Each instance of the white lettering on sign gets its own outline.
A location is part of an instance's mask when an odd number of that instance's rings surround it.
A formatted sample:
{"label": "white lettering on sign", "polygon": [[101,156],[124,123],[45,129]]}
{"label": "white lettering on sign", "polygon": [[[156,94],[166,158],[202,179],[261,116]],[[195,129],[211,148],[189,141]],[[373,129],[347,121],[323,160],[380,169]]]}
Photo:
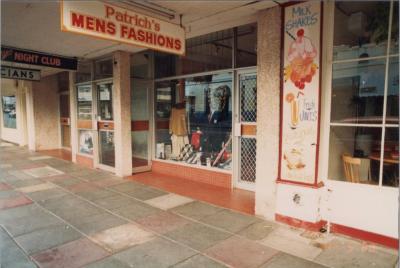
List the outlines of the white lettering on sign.
{"label": "white lettering on sign", "polygon": [[61,30],[64,31],[77,33],[110,40],[135,45],[166,52],[181,55],[185,55],[185,33],[184,29],[178,25],[145,15],[140,14],[132,10],[128,10],[121,7],[98,1],[61,1]]}
{"label": "white lettering on sign", "polygon": [[28,69],[11,67],[5,66],[1,66],[1,77],[4,78],[20,80],[40,81],[41,75],[39,70]]}

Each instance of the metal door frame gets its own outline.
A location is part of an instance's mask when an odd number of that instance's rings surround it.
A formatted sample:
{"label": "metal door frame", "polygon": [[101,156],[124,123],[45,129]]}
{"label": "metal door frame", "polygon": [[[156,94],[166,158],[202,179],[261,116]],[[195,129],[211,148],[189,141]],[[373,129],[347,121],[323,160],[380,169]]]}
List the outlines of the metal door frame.
{"label": "metal door frame", "polygon": [[[148,122],[149,128],[148,126],[147,147],[147,159],[148,163],[147,166],[138,167],[134,168],[132,165],[132,173],[138,173],[143,172],[150,171],[152,167],[153,151],[153,133],[154,129],[153,118],[153,112],[154,110],[153,101],[154,81],[151,79],[136,78],[132,78],[131,81],[133,83],[136,81],[140,81],[146,84],[147,84],[147,92]],[[131,85],[131,90],[132,92],[133,88]],[[132,153],[132,159],[133,157],[133,151]],[[133,132],[131,129],[131,133]],[[132,96],[131,99],[132,101]]]}
{"label": "metal door frame", "polygon": [[[235,89],[234,100],[234,111],[233,130],[234,136],[234,153],[233,178],[233,187],[241,189],[251,191],[255,191],[256,187],[256,183],[251,183],[240,180],[241,172],[241,137],[256,138],[255,136],[242,135],[241,131],[241,127],[243,123],[240,118],[241,112],[241,91],[239,83],[239,79],[241,75],[255,74],[257,77],[257,70],[254,66],[254,68],[248,68],[243,70],[239,70],[235,71],[234,78],[234,85]],[[246,125],[252,125],[256,126],[258,124],[255,122],[247,122]]]}

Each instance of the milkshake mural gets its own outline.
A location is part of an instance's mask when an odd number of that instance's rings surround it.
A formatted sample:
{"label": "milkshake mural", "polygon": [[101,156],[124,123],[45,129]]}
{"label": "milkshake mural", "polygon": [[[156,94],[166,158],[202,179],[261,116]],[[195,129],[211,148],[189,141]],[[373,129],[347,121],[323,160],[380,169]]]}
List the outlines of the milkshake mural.
{"label": "milkshake mural", "polygon": [[283,76],[282,100],[281,147],[281,160],[280,179],[285,180],[311,184],[315,183],[316,175],[316,167],[318,136],[319,108],[320,53],[321,5],[320,1],[315,1],[286,6],[284,10],[284,56],[283,61],[284,65]]}

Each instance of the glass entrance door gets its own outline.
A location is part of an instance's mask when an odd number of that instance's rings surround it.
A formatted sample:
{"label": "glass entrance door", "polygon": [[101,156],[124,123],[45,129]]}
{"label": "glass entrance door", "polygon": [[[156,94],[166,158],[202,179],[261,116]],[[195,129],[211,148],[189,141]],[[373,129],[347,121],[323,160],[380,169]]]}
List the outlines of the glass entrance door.
{"label": "glass entrance door", "polygon": [[115,155],[114,136],[113,105],[112,94],[113,86],[112,82],[105,82],[96,84],[97,96],[97,120],[98,138],[99,146],[98,150],[99,156],[99,165],[102,166],[114,168],[115,166]]}
{"label": "glass entrance door", "polygon": [[242,71],[237,74],[236,80],[237,92],[236,108],[237,113],[235,119],[236,129],[235,127],[236,135],[237,161],[238,165],[236,165],[236,181],[235,186],[243,189],[255,191],[256,165],[256,145],[257,113],[257,77],[256,70],[251,70],[249,71]]}
{"label": "glass entrance door", "polygon": [[132,169],[133,173],[147,171],[151,169],[151,141],[150,106],[150,94],[152,91],[152,82],[144,79],[132,79],[131,83],[132,87],[131,94],[131,114],[132,154]]}

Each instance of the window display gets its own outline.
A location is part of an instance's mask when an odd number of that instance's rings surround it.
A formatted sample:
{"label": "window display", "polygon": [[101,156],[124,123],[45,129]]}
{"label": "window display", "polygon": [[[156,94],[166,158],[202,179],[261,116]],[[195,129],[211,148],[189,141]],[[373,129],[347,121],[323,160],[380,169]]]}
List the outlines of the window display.
{"label": "window display", "polygon": [[113,120],[112,98],[112,83],[104,83],[106,84],[101,84],[97,85],[98,93],[98,112],[100,117],[99,120]]}
{"label": "window display", "polygon": [[231,92],[232,84],[232,73],[223,73],[182,79],[159,82],[156,85],[156,158],[177,161],[195,165],[214,167],[230,170],[232,162],[231,154],[232,152],[232,96]]}
{"label": "window display", "polygon": [[2,99],[3,119],[3,124],[5,128],[9,128],[16,129],[16,99],[15,95],[10,95],[12,96],[3,96]]}
{"label": "window display", "polygon": [[78,119],[85,120],[91,120],[92,118],[92,89],[90,85],[79,85],[77,88],[77,94],[78,100],[77,104],[78,114]]}

